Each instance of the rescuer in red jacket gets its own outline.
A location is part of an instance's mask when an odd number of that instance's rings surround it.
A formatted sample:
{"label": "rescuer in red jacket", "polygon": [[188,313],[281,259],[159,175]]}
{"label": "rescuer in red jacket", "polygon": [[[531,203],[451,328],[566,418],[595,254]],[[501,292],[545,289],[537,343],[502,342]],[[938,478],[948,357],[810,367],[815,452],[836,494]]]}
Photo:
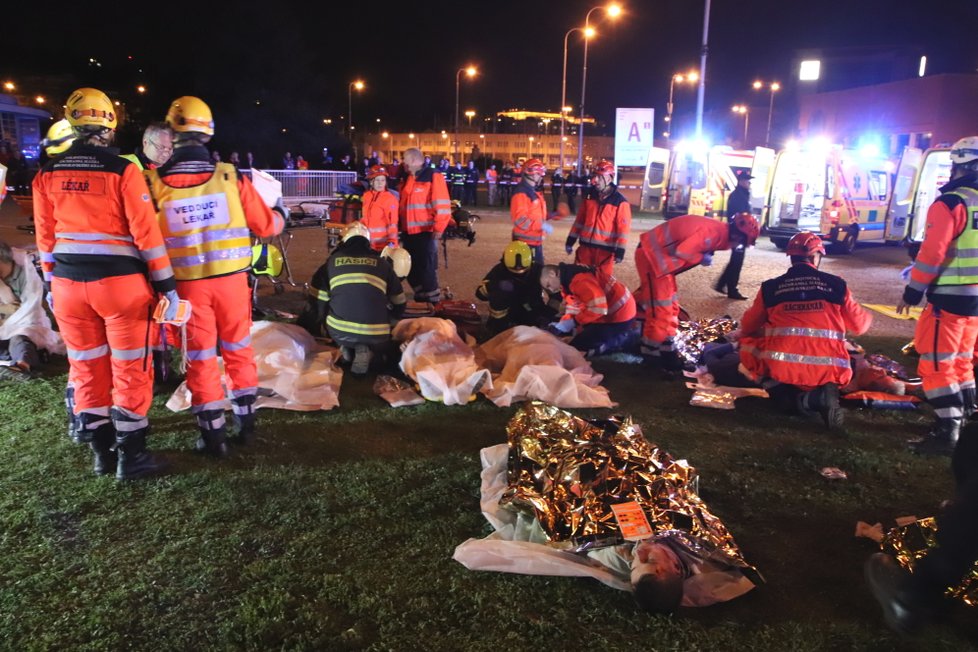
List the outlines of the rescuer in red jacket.
{"label": "rescuer in red jacket", "polygon": [[539,265],[544,265],[543,246],[544,233],[552,232],[552,227],[546,223],[547,217],[546,203],[543,194],[537,191],[536,187],[546,174],[546,166],[538,159],[534,158],[526,161],[523,167],[523,176],[514,189],[510,203],[510,212],[513,225],[512,240],[526,243],[533,253],[533,262]]}
{"label": "rescuer in red jacket", "polygon": [[759,234],[759,225],[755,217],[747,213],[740,213],[729,223],[697,215],[680,216],[667,221],[642,234],[635,258],[641,286],[640,296],[644,297],[645,322],[642,337],[642,353],[651,363],[659,363],[665,371],[672,372],[681,368],[678,356],[672,348],[673,338],[678,328],[679,300],[675,276],[698,265],[710,266],[714,251],[729,249],[738,244],[752,246]]}
{"label": "rescuer in red jacket", "polygon": [[919,303],[926,293],[928,302],[916,326],[914,342],[920,357],[918,369],[928,401],[933,406],[937,419],[935,426],[923,439],[914,442],[913,450],[920,453],[951,454],[957,443],[962,424],[975,410],[975,384],[973,356],[978,338],[978,204],[978,137],[967,137],[955,143],[950,153],[952,163],[951,178],[927,212],[925,236],[911,271],[909,284],[896,311],[902,312]]}
{"label": "rescuer in red jacket", "polygon": [[412,263],[408,280],[413,290],[415,301],[437,303],[441,301],[441,291],[437,277],[438,257],[437,246],[451,218],[451,203],[444,175],[426,166],[422,152],[415,147],[405,151],[403,163],[408,175],[400,189],[399,210],[399,227],[403,234],[402,245],[411,255]]}
{"label": "rescuer in red jacket", "polygon": [[374,165],[369,169],[366,179],[370,187],[362,196],[362,217],[360,221],[369,231],[369,238],[372,249],[378,252],[383,251],[385,247],[398,247],[398,198],[388,190],[388,171],[383,165]]}
{"label": "rescuer in red jacket", "polygon": [[867,331],[873,319],[853,298],[843,279],[817,269],[825,250],[820,238],[811,232],[801,232],[792,237],[787,246],[792,265],[786,274],[764,282],[754,302],[741,319],[741,369],[746,375],[766,389],[771,397],[786,411],[807,414],[819,413],[830,430],[840,430],[843,423],[843,413],[839,405],[839,387],[848,383],[853,375],[845,341],[846,331],[859,335]]}
{"label": "rescuer in red jacket", "polygon": [[70,94],[64,111],[77,139],[67,151],[49,161],[33,181],[36,235],[45,282],[50,284],[53,310],[66,345],[78,440],[90,442],[94,455],[94,473],[101,475],[114,474],[122,481],[158,472],[163,466],[147,451],[146,440],[149,430],[147,415],[152,399],[153,370],[147,345],[152,331],[151,314],[158,301],[153,292],[166,296],[172,303],[166,317],[174,318],[178,306],[173,273],[146,184],[138,167],[110,148],[117,124],[116,107],[99,89],[81,88]]}
{"label": "rescuer in red jacket", "polygon": [[552,295],[561,291],[566,309],[560,320],[550,325],[551,330],[562,335],[570,335],[580,328],[569,344],[589,355],[599,355],[624,349],[632,338],[632,326],[637,311],[633,295],[624,284],[600,270],[581,266],[562,263],[558,265],[546,265],[541,269],[540,281],[542,288]]}
{"label": "rescuer in red jacket", "polygon": [[[222,380],[227,377],[239,442],[246,443],[254,437],[256,425],[257,371],[250,342],[251,316],[251,295],[246,274],[252,259],[251,232],[263,238],[277,235],[284,227],[284,219],[265,204],[248,178],[241,176],[231,163],[214,163],[205,145],[215,133],[211,109],[199,98],[186,95],[172,102],[165,121],[174,132],[174,154],[162,167],[145,171],[158,211],[158,220],[173,267],[179,296],[192,303],[192,314],[187,325],[188,356],[187,383],[200,435],[196,449],[218,458],[226,455],[225,391]],[[225,374],[221,373],[217,357],[223,358]]]}
{"label": "rescuer in red jacket", "polygon": [[615,167],[613,163],[602,159],[591,174],[591,188],[585,195],[565,244],[567,254],[572,253],[574,245],[579,242],[575,257],[575,264],[598,268],[607,274],[612,274],[614,264],[623,260],[631,225],[631,206],[614,184]]}

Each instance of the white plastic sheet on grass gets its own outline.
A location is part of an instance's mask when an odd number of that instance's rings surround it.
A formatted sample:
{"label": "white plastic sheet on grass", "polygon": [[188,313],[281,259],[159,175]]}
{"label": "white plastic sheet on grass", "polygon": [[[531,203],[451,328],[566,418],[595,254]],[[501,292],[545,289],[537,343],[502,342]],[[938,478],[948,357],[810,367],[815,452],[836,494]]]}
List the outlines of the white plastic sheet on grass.
{"label": "white plastic sheet on grass", "polygon": [[[257,321],[251,327],[251,341],[258,372],[259,395],[255,408],[273,408],[300,411],[330,410],[339,405],[338,398],[343,372],[334,364],[338,357],[338,350],[320,344],[305,330],[295,325],[266,321]],[[187,410],[191,405],[191,395],[184,381],[166,403],[167,407],[174,411]],[[226,400],[225,409],[230,409],[230,401]]]}

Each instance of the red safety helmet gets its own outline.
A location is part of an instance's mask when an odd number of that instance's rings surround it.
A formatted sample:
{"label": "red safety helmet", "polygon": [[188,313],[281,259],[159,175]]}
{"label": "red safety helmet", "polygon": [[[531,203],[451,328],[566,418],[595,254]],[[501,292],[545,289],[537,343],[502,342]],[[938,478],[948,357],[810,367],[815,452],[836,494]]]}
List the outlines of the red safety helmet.
{"label": "red safety helmet", "polygon": [[546,167],[543,162],[536,158],[532,158],[525,161],[523,165],[523,174],[538,174],[542,176],[546,174]]}
{"label": "red safety helmet", "polygon": [[368,181],[380,176],[388,177],[389,175],[385,167],[381,165],[375,165],[371,166],[366,176],[366,178]]}
{"label": "red safety helmet", "polygon": [[733,219],[733,226],[741,233],[746,236],[748,245],[753,245],[756,241],[760,233],[760,225],[756,217],[747,212],[742,212],[735,215]]}
{"label": "red safety helmet", "polygon": [[826,251],[823,242],[819,236],[811,232],[803,231],[793,236],[789,241],[786,248],[786,254],[790,256],[802,256],[809,257],[817,253],[825,255]]}
{"label": "red safety helmet", "polygon": [[615,165],[611,162],[603,159],[598,162],[592,171],[591,176],[603,175],[614,176],[615,174]]}

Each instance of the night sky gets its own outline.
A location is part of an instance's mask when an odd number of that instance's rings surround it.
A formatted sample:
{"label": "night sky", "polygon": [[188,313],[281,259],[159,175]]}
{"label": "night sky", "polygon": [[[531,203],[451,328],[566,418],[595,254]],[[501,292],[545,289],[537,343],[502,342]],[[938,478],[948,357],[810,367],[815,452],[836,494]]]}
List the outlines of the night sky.
{"label": "night sky", "polygon": [[[389,3],[252,1],[216,3],[100,3],[71,5],[70,12],[51,12],[49,4],[19,2],[4,24],[2,78],[55,80],[39,91],[68,93],[59,86],[94,85],[113,90],[141,116],[162,118],[171,99],[179,94],[198,94],[214,107],[218,145],[305,148],[316,152],[309,142],[336,143],[340,115],[347,112],[347,83],[363,77],[368,89],[353,98],[355,124],[375,131],[378,116],[382,129],[401,131],[449,127],[454,109],[455,70],[471,62],[481,70],[477,79],[463,80],[461,109],[474,108],[482,115],[512,107],[557,111],[560,102],[562,42],[566,29],[581,25],[586,11],[599,3],[574,0],[402,3],[396,12]],[[785,101],[792,96],[792,65],[798,49],[864,46],[911,47],[929,55],[928,74],[978,70],[978,2],[960,0],[817,2],[713,0],[706,106],[719,109],[741,101],[763,106],[767,97],[749,88],[755,77],[786,82]],[[624,1],[625,15],[610,23],[599,11],[592,16],[599,35],[590,45],[587,111],[612,124],[616,106],[652,106],[663,116],[671,73],[697,67],[704,4],[698,0]],[[567,104],[579,103],[582,43],[578,34],[570,36]],[[677,88],[676,111],[681,114],[695,107],[695,91]],[[132,91],[139,82],[150,88],[142,99]],[[324,117],[336,120],[332,128],[321,124]],[[89,64],[89,57],[104,63],[100,69]]]}

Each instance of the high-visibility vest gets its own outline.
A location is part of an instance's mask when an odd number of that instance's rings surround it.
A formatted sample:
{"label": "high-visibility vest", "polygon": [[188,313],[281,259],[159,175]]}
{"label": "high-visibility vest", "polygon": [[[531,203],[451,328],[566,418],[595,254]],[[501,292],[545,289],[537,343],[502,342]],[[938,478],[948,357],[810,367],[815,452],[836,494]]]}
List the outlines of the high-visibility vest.
{"label": "high-visibility vest", "polygon": [[967,215],[964,229],[948,250],[941,273],[934,282],[936,286],[978,285],[978,219],[978,190],[967,187],[961,187],[946,193],[960,197],[965,204]]}
{"label": "high-visibility vest", "polygon": [[208,181],[201,185],[179,188],[167,185],[156,170],[145,170],[158,210],[158,219],[168,254],[177,280],[193,280],[224,275],[245,270],[249,267],[252,253],[249,232],[237,185],[237,173],[233,165],[228,163],[217,163],[214,172]]}
{"label": "high-visibility vest", "polygon": [[543,224],[546,219],[546,207],[542,196],[533,187],[530,183],[523,180],[514,190],[511,200],[511,215],[513,226],[512,239],[525,242],[530,246],[543,246]]}

